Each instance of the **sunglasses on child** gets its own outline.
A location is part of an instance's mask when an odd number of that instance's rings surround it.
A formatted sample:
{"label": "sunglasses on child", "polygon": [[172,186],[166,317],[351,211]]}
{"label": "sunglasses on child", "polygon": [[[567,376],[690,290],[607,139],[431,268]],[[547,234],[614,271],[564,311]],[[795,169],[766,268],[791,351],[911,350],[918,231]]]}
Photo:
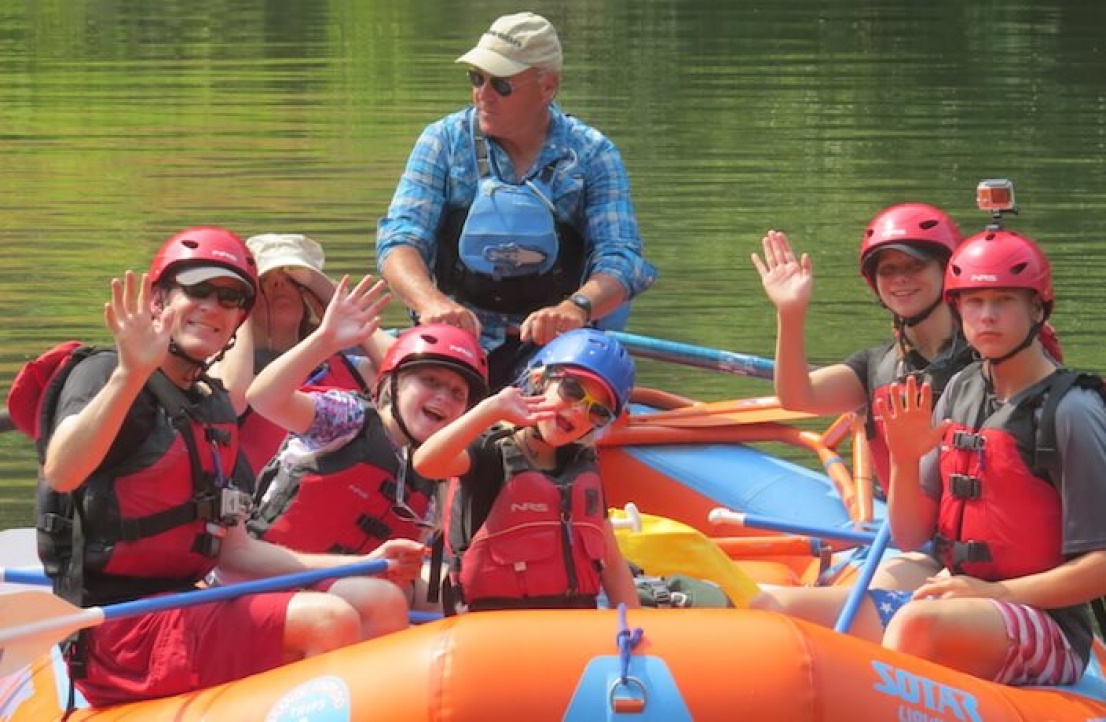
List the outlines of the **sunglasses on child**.
{"label": "sunglasses on child", "polygon": [[[530,81],[514,81],[504,78],[488,76],[478,71],[471,69],[467,71],[468,77],[473,88],[478,89],[484,86],[486,82],[490,84],[493,90],[499,95],[503,97],[510,96],[515,88],[516,84],[524,84]],[[532,80],[538,79],[536,75]]]}
{"label": "sunglasses on child", "polygon": [[420,515],[406,503],[406,482],[408,470],[410,464],[407,458],[402,458],[396,478],[395,500],[390,509],[391,513],[401,520],[412,523],[421,528],[431,529],[436,527],[424,516]]}
{"label": "sunglasses on child", "polygon": [[227,309],[246,308],[250,299],[250,294],[245,290],[238,288],[219,286],[205,282],[190,285],[176,284],[185,295],[194,300],[206,300],[214,294],[220,306]]}
{"label": "sunglasses on child", "polygon": [[579,378],[566,373],[552,375],[549,379],[559,381],[557,388],[560,398],[572,404],[584,404],[590,424],[597,428],[605,426],[614,420],[615,414],[608,406],[589,394]]}

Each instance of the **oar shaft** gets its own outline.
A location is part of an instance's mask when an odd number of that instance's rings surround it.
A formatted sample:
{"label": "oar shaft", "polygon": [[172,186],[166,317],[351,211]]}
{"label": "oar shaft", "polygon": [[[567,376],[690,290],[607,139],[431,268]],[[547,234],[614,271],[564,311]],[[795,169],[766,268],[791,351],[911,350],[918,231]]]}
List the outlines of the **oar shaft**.
{"label": "oar shaft", "polygon": [[752,514],[742,513],[723,508],[716,508],[710,512],[709,519],[712,524],[729,523],[749,527],[817,537],[827,539],[845,541],[863,545],[873,544],[876,540],[876,533],[833,528],[788,521]]}
{"label": "oar shaft", "polygon": [[678,342],[613,331],[607,333],[615,338],[634,355],[647,358],[739,375],[772,380],[774,372],[774,361],[765,358]]}
{"label": "oar shaft", "polygon": [[255,594],[310,586],[326,579],[342,576],[367,576],[385,573],[388,568],[388,560],[373,560],[327,569],[314,570],[182,593],[136,600],[102,607],[106,619],[110,620],[221,601],[249,594]]}
{"label": "oar shaft", "polygon": [[27,569],[0,569],[0,582],[41,586],[51,585],[52,581],[41,570]]}
{"label": "oar shaft", "polygon": [[865,560],[859,577],[850,591],[845,604],[837,620],[834,628],[836,632],[844,633],[848,632],[859,608],[860,603],[867,591],[890,540],[890,521],[884,520],[877,534],[874,542],[868,550],[868,556]]}

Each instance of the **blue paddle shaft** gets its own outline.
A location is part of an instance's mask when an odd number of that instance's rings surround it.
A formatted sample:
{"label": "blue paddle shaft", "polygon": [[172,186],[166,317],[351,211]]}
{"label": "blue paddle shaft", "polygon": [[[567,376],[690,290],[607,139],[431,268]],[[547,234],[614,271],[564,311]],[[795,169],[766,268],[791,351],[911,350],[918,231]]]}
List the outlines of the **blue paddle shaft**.
{"label": "blue paddle shaft", "polygon": [[607,331],[612,336],[633,354],[637,356],[739,375],[772,380],[774,373],[774,361],[765,358],[678,342],[652,338],[623,332]]}
{"label": "blue paddle shaft", "polygon": [[867,591],[883,555],[890,541],[890,522],[885,519],[881,525],[873,543],[870,547],[859,577],[850,591],[845,604],[839,615],[834,628],[838,633],[848,633],[863,598]]}
{"label": "blue paddle shaft", "polygon": [[372,560],[325,569],[314,570],[192,591],[132,601],[101,607],[105,620],[117,619],[220,601],[246,595],[310,586],[326,579],[351,576],[367,576],[385,573],[388,568],[388,560]]}
{"label": "blue paddle shaft", "polygon": [[875,543],[878,537],[876,533],[810,525],[751,514],[742,514],[744,526],[804,535],[833,540],[843,541],[866,545]]}

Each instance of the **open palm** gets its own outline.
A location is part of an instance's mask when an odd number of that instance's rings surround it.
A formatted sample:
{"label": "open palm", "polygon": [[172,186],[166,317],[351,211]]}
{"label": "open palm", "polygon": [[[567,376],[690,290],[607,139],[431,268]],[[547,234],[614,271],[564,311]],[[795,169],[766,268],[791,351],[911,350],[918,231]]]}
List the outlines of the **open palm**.
{"label": "open palm", "polygon": [[762,241],[764,256],[763,260],[755,253],[751,256],[753,263],[760,275],[765,292],[778,310],[805,309],[808,305],[812,294],[813,284],[812,264],[808,255],[804,254],[797,259],[786,235],[782,232],[772,230],[768,232]]}

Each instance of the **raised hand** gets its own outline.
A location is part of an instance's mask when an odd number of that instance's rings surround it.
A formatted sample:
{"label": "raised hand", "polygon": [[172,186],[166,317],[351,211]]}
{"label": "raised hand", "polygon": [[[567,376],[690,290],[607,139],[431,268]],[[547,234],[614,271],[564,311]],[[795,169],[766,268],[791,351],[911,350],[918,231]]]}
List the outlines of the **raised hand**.
{"label": "raised hand", "polygon": [[497,414],[501,420],[509,422],[517,426],[532,426],[540,421],[554,417],[558,407],[557,403],[547,401],[544,394],[529,396],[524,395],[519,388],[511,386],[503,389],[496,394],[495,401]]}
{"label": "raised hand", "polygon": [[367,275],[353,288],[349,289],[349,277],[345,275],[337,285],[321,321],[319,330],[333,340],[338,349],[360,345],[378,329],[380,324],[380,313],[391,299],[391,295],[387,293],[384,280],[373,281],[373,277]]}
{"label": "raised hand", "polygon": [[119,358],[119,368],[140,376],[149,376],[163,363],[168,353],[172,331],[177,311],[167,306],[157,311],[151,311],[150,301],[152,289],[148,274],[143,273],[140,278],[132,271],[127,270],[122,280],[115,278],[111,280],[111,300],[104,305],[105,325],[114,338]]}
{"label": "raised hand", "polygon": [[932,393],[930,384],[925,383],[919,388],[915,376],[909,376],[903,384],[891,384],[886,399],[879,397],[875,400],[874,408],[876,420],[883,423],[885,436],[889,451],[896,461],[914,464],[939,443],[952,421],[946,420],[935,426],[931,421]]}
{"label": "raised hand", "polygon": [[813,287],[812,265],[809,256],[805,253],[797,260],[786,234],[771,229],[764,237],[762,241],[764,261],[755,252],[751,256],[752,261],[760,275],[765,292],[778,311],[805,310],[809,304]]}

